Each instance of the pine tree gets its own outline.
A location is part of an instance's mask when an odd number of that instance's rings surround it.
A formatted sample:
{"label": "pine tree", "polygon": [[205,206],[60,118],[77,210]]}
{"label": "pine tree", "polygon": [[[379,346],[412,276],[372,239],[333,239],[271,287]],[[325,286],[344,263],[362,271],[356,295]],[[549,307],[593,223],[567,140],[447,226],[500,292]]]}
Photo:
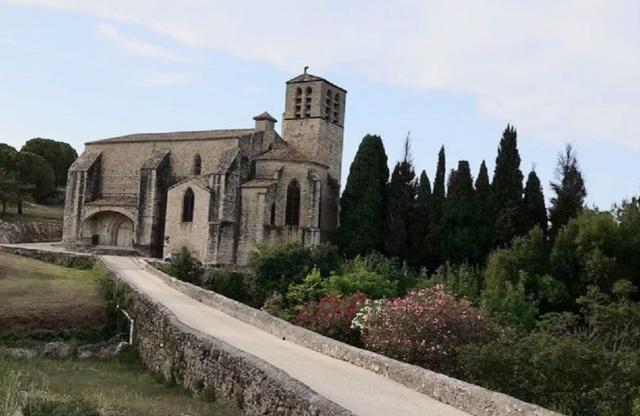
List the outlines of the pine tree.
{"label": "pine tree", "polygon": [[385,238],[386,255],[404,260],[408,259],[411,242],[412,215],[415,208],[416,196],[418,187],[415,178],[415,172],[411,158],[409,137],[407,137],[404,147],[403,159],[397,163],[391,176],[389,187],[389,196],[387,208],[387,232]]}
{"label": "pine tree", "polygon": [[381,138],[376,135],[366,135],[362,141],[350,169],[346,184],[341,200],[340,224],[339,233],[339,245],[342,252],[349,257],[382,250],[384,246],[387,202],[387,184],[389,176],[386,153]]}
{"label": "pine tree", "polygon": [[524,192],[524,198],[523,202],[524,206],[524,222],[529,230],[538,225],[546,236],[548,229],[548,221],[547,212],[545,204],[545,200],[541,184],[535,170],[532,170],[528,176]]}
{"label": "pine tree", "polygon": [[432,194],[430,181],[425,171],[423,170],[420,176],[418,188],[417,199],[418,202],[424,204],[428,204],[431,198]]}
{"label": "pine tree", "polygon": [[521,161],[517,146],[517,132],[512,126],[508,125],[503,134],[498,151],[495,168],[492,189],[493,201],[496,214],[496,244],[501,245],[508,245],[514,237],[521,235],[526,231],[521,219],[523,191],[523,175],[520,169]]}
{"label": "pine tree", "polygon": [[477,219],[477,208],[475,204],[476,195],[473,186],[473,180],[468,161],[460,161],[457,170],[452,170],[449,179],[449,184],[444,213],[442,219],[442,233],[445,245],[445,255],[447,260],[457,264],[466,261],[473,263],[478,263],[480,256],[480,252],[477,239],[478,228]]}
{"label": "pine tree", "polygon": [[587,195],[585,184],[577,159],[577,157],[572,145],[568,144],[565,149],[565,153],[559,153],[556,171],[556,182],[551,183],[552,190],[557,194],[551,200],[550,216],[551,226],[550,234],[553,240],[561,228],[568,223],[570,219],[576,217],[578,213],[582,211],[584,207],[584,202]]}

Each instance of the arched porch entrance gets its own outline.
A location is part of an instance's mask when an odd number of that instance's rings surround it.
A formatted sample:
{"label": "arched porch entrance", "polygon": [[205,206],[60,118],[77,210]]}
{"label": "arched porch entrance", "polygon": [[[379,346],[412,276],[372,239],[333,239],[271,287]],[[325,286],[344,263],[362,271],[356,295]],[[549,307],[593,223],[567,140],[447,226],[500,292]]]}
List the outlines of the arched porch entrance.
{"label": "arched porch entrance", "polygon": [[120,213],[112,211],[101,211],[86,219],[83,225],[82,233],[85,238],[91,241],[92,245],[108,246],[126,248],[131,248],[134,243],[134,239],[135,235],[133,222],[126,216]]}

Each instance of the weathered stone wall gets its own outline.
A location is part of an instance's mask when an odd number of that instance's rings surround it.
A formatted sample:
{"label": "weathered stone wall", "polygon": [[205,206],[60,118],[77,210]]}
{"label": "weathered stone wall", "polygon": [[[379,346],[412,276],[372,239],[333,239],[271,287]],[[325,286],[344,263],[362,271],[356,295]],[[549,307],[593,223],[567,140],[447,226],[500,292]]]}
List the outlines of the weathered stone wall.
{"label": "weathered stone wall", "polygon": [[188,177],[192,174],[194,156],[198,153],[201,157],[201,173],[212,172],[218,165],[219,160],[223,153],[237,146],[239,139],[231,138],[229,139],[194,140],[182,140],[157,142],[103,143],[90,144],[86,146],[86,151],[103,151],[101,173],[102,181],[101,192],[103,196],[114,195],[137,195],[139,190],[140,169],[156,148],[170,151],[170,158],[171,174],[175,181]]}
{"label": "weathered stone wall", "polygon": [[63,224],[51,222],[20,222],[22,221],[10,222],[0,220],[0,243],[10,243],[8,244],[19,243],[47,242],[60,241],[63,233]]}
{"label": "weathered stone wall", "polygon": [[143,262],[145,269],[160,278],[168,285],[194,299],[276,336],[318,352],[350,363],[385,376],[421,393],[426,394],[440,401],[476,416],[511,416],[516,415],[539,416],[563,416],[559,414],[500,393],[493,392],[477,386],[415,366],[400,362],[365,350],[359,349],[296,326],[273,316],[194,285],[180,281],[167,275]]}
{"label": "weathered stone wall", "polygon": [[243,415],[334,416],[349,416],[353,414],[319,395],[286,373],[259,359],[212,337],[195,330],[181,323],[173,314],[112,272],[109,277],[123,286],[125,293],[126,304],[122,304],[135,319],[134,344],[142,360],[151,370],[161,374],[170,383],[181,385],[203,397],[220,400],[240,410]]}
{"label": "weathered stone wall", "polygon": [[[179,252],[183,246],[187,247],[192,252],[200,259],[203,260],[207,257],[207,243],[209,236],[209,215],[210,199],[211,193],[201,187],[189,182],[185,182],[177,185],[170,190],[169,194],[165,227],[165,234],[168,238],[165,244],[164,251],[165,256],[171,252]],[[194,192],[194,209],[192,222],[182,222],[183,201],[184,195],[188,188]]]}

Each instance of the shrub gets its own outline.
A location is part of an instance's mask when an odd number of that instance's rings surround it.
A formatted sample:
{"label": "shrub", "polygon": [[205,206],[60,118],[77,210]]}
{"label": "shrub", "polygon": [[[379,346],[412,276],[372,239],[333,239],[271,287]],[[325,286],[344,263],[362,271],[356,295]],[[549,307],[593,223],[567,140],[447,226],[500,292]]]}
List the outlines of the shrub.
{"label": "shrub", "polygon": [[495,288],[487,289],[483,295],[483,304],[490,313],[500,321],[509,325],[515,325],[520,327],[529,331],[533,329],[536,323],[538,316],[538,303],[533,297],[533,295],[527,294],[525,290],[526,272],[520,271],[522,276],[519,283],[514,285],[510,282],[506,282],[501,288]]}
{"label": "shrub", "polygon": [[182,281],[190,283],[199,284],[204,273],[204,269],[201,262],[196,258],[195,258],[187,247],[182,247],[177,256],[169,263],[160,265],[159,269],[168,274]]}
{"label": "shrub", "polygon": [[484,275],[480,268],[466,264],[458,265],[452,265],[447,263],[437,269],[436,274],[429,278],[428,285],[440,284],[444,285],[447,289],[458,295],[463,296],[475,303],[480,300],[484,284]]}
{"label": "shrub", "polygon": [[366,348],[399,360],[433,369],[441,370],[451,365],[453,357],[463,345],[482,341],[488,333],[482,310],[475,307],[467,299],[456,299],[454,295],[445,291],[441,284],[433,287],[411,292],[404,298],[383,300],[368,304],[354,321],[354,325],[362,329],[362,341]]}
{"label": "shrub", "polygon": [[222,295],[237,301],[242,302],[250,303],[251,299],[250,291],[244,274],[239,272],[227,269],[211,270],[203,279],[202,287],[208,290],[214,291]]}
{"label": "shrub", "polygon": [[296,324],[315,332],[352,345],[359,345],[360,331],[356,328],[352,327],[352,322],[358,312],[359,308],[363,305],[367,299],[366,295],[362,293],[356,293],[347,296],[341,297],[334,296],[330,297],[324,297],[317,301],[313,301],[305,303],[296,318]]}
{"label": "shrub", "polygon": [[263,298],[268,294],[275,292],[285,294],[290,285],[301,282],[310,271],[313,264],[310,249],[304,247],[300,245],[280,245],[261,247],[250,255],[250,265],[254,271],[256,278],[256,286],[260,296]]}
{"label": "shrub", "polygon": [[337,296],[348,295],[354,293],[361,292],[367,295],[373,299],[388,298],[396,296],[397,292],[397,282],[393,282],[374,272],[363,270],[351,273],[347,273],[341,276],[334,275],[325,281],[323,285],[328,296]]}
{"label": "shrub", "polygon": [[404,296],[408,290],[414,288],[419,282],[419,274],[405,263],[401,263],[397,258],[388,258],[381,254],[377,253],[371,253],[365,256],[358,256],[351,260],[345,262],[342,267],[340,274],[344,275],[364,271],[376,273],[384,278],[397,284],[396,288],[398,296]]}

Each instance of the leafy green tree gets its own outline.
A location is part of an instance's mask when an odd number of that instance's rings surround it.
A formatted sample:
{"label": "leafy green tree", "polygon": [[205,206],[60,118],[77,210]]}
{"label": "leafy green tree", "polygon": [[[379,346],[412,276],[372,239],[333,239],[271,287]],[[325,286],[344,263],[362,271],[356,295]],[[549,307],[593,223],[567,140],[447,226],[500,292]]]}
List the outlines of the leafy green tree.
{"label": "leafy green tree", "polygon": [[523,175],[520,169],[521,161],[517,146],[517,133],[514,127],[508,125],[504,132],[499,146],[492,186],[492,191],[496,213],[496,242],[502,246],[510,243],[513,238],[524,233],[521,218],[523,191]]}
{"label": "leafy green tree", "polygon": [[366,254],[376,250],[382,250],[384,246],[387,202],[387,184],[389,176],[386,153],[381,138],[374,135],[366,135],[362,141],[351,167],[344,191],[341,200],[339,243],[340,250],[348,257],[353,257],[360,254]]}
{"label": "leafy green tree", "polygon": [[564,153],[559,153],[556,171],[556,182],[551,183],[552,190],[557,194],[551,200],[550,216],[551,226],[551,235],[552,239],[556,237],[563,226],[567,224],[571,218],[576,217],[584,208],[585,199],[587,195],[585,184],[578,162],[576,154],[572,145],[568,144],[565,149]]}
{"label": "leafy green tree", "polygon": [[13,159],[17,153],[16,149],[4,143],[0,143],[0,170],[4,170],[4,171],[8,172],[13,170]]}
{"label": "leafy green tree", "polygon": [[263,300],[269,295],[276,292],[281,295],[286,294],[290,285],[300,283],[313,268],[313,260],[310,249],[300,245],[282,244],[267,246],[260,247],[250,255],[249,263],[255,274],[257,290],[258,301]]}
{"label": "leafy green tree", "polygon": [[475,264],[480,261],[481,249],[478,244],[478,221],[475,192],[468,161],[460,161],[457,170],[452,171],[449,180],[448,192],[441,224],[442,233],[445,246],[445,258],[456,264],[464,262]]}
{"label": "leafy green tree", "polygon": [[54,186],[57,187],[66,185],[67,176],[67,172],[72,163],[76,160],[78,156],[75,150],[67,143],[41,138],[35,138],[30,140],[22,147],[21,151],[29,152],[40,155],[50,164],[53,169],[55,180]]}
{"label": "leafy green tree", "polygon": [[587,287],[591,285],[596,286],[606,293],[610,293],[615,281],[626,278],[618,260],[620,247],[624,244],[620,239],[617,223],[611,213],[605,212],[585,211],[577,217],[572,219],[559,232],[554,242],[550,257],[553,276],[565,284],[569,293],[571,302],[565,308],[575,308],[575,300],[587,292]]}
{"label": "leafy green tree", "polygon": [[38,155],[33,153],[21,151],[14,156],[13,161],[14,168],[17,174],[17,180],[22,183],[28,186],[32,186],[31,190],[31,194],[36,201],[40,200],[51,194],[55,187],[55,181],[53,171],[50,165],[45,159]]}
{"label": "leafy green tree", "polygon": [[544,196],[541,184],[536,172],[533,170],[529,173],[524,192],[524,207],[523,220],[527,229],[529,230],[537,225],[546,235],[548,228],[548,219]]}
{"label": "leafy green tree", "polygon": [[200,284],[204,273],[204,269],[201,262],[194,256],[187,247],[182,247],[177,256],[168,264],[162,266],[162,270],[166,273],[183,281],[196,284]]}
{"label": "leafy green tree", "polygon": [[387,228],[385,240],[385,252],[392,257],[397,257],[404,260],[408,258],[411,245],[411,229],[413,225],[411,222],[416,200],[417,192],[417,185],[415,172],[411,158],[409,138],[405,141],[403,159],[397,163],[392,174],[389,186],[389,196],[387,206]]}

